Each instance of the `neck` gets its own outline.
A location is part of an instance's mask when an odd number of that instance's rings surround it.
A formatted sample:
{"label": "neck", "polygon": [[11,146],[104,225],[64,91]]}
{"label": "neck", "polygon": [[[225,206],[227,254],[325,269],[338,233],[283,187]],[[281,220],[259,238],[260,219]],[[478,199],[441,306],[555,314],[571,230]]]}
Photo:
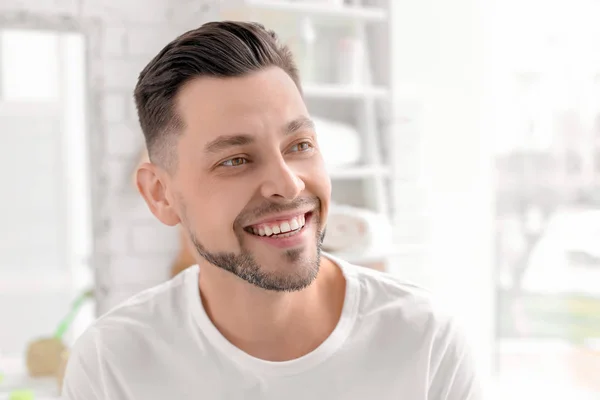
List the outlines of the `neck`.
{"label": "neck", "polygon": [[340,318],[345,292],[345,280],[339,268],[326,257],[322,257],[319,274],[310,286],[300,291],[292,292],[275,292],[258,288],[215,266],[202,264],[199,282],[203,305],[209,317],[217,328],[231,343],[252,356],[271,361],[284,361],[300,357],[310,352],[320,345],[332,332]]}

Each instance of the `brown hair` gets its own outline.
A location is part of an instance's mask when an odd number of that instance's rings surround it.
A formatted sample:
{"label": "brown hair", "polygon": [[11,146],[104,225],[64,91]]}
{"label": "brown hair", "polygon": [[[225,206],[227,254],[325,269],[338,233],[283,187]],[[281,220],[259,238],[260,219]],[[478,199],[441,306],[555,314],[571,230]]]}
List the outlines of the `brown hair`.
{"label": "brown hair", "polygon": [[220,21],[207,23],[178,37],[163,48],[140,73],[134,93],[139,122],[143,132],[150,159],[167,167],[173,167],[176,162],[173,140],[183,126],[183,122],[176,112],[176,96],[185,83],[193,79],[204,76],[224,78],[241,76],[271,66],[280,67],[292,78],[299,90],[301,90],[297,68],[289,48],[281,43],[274,32],[257,23],[247,22]]}

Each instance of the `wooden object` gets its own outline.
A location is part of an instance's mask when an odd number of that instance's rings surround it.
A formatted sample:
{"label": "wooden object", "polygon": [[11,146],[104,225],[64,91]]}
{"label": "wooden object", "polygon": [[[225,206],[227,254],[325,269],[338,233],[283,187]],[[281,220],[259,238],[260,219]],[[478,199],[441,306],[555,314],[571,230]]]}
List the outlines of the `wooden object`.
{"label": "wooden object", "polygon": [[61,361],[61,355],[66,348],[64,344],[59,339],[51,338],[42,338],[31,343],[28,347],[26,357],[26,363],[28,372],[31,377],[42,377],[55,376],[60,367]]}

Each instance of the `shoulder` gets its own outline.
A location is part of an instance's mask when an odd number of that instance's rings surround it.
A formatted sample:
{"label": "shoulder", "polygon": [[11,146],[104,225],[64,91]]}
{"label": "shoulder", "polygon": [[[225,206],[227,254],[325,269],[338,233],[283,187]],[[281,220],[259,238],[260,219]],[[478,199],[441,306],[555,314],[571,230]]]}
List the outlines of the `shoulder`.
{"label": "shoulder", "polygon": [[354,265],[337,259],[351,286],[355,286],[355,295],[358,299],[357,316],[359,323],[364,327],[368,327],[368,331],[388,337],[392,340],[398,340],[417,351],[426,348],[435,351],[429,355],[434,358],[448,351],[455,351],[459,353],[465,350],[464,330],[461,323],[456,314],[445,302],[423,287],[390,274]]}
{"label": "shoulder", "polygon": [[365,317],[377,315],[378,318],[385,316],[385,320],[390,322],[394,321],[406,329],[407,327],[420,333],[437,331],[448,325],[452,319],[451,313],[443,303],[436,298],[432,292],[423,287],[411,282],[390,274],[363,267],[357,266],[342,260],[334,260],[338,262],[348,280],[357,287],[357,294],[359,298],[359,314]]}
{"label": "shoulder", "polygon": [[98,349],[109,349],[113,352],[117,352],[121,349],[131,350],[143,345],[143,342],[153,337],[170,335],[170,328],[180,325],[182,320],[187,318],[186,310],[189,302],[189,286],[198,274],[197,269],[190,268],[167,282],[138,293],[98,318],[77,340],[73,350],[80,353],[87,353],[91,347]]}
{"label": "shoulder", "polygon": [[[403,349],[414,353],[411,359],[419,358],[424,359],[427,370],[429,393],[432,398],[442,398],[450,400],[481,399],[481,387],[476,372],[476,368],[463,323],[456,316],[452,309],[432,293],[424,288],[389,274],[357,266],[341,261],[340,265],[344,272],[358,289],[359,303],[358,318],[363,329],[381,340],[398,344],[398,351]],[[396,347],[390,346],[386,350],[393,353]]]}

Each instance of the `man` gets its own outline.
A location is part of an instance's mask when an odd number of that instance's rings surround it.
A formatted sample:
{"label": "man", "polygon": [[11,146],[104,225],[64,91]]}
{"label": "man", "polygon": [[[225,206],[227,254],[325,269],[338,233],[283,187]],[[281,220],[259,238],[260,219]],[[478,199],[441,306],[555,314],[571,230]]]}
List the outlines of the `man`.
{"label": "man", "polygon": [[467,347],[453,322],[434,307],[425,292],[386,275],[355,266],[320,252],[330,204],[331,185],[318,147],[318,137],[303,100],[299,76],[290,51],[278,41],[276,35],[257,24],[237,22],[212,22],[186,33],[167,45],[141,73],[135,91],[135,100],[150,159],[137,170],[137,186],[152,213],[167,226],[181,224],[197,254],[197,264],[166,283],[139,294],[102,317],[77,341],[69,361],[63,394],[69,400],[258,399],[364,399],[451,400],[480,399],[479,389]]}

